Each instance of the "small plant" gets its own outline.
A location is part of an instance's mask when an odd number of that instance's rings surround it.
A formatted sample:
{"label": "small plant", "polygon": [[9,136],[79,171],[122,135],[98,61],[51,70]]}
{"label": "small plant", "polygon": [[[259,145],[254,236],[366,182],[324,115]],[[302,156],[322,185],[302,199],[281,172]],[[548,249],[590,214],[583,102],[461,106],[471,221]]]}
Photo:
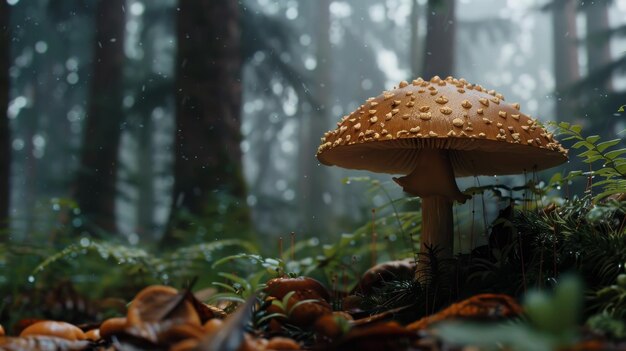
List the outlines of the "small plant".
{"label": "small plant", "polygon": [[[590,165],[590,170],[575,170],[564,176],[556,173],[551,182],[561,184],[568,182],[579,177],[587,177],[588,181],[588,191],[592,188],[601,188],[600,192],[593,197],[596,202],[613,194],[626,192],[626,148],[615,148],[624,142],[622,139],[614,139],[606,141],[601,141],[601,136],[595,135],[586,137],[581,134],[582,127],[578,125],[572,125],[566,122],[561,122],[557,124],[552,122],[552,126],[556,127],[556,132],[563,137],[563,141],[573,141],[572,150],[585,150],[578,154],[582,162]],[[597,169],[593,169],[592,164],[602,164]]]}
{"label": "small plant", "polygon": [[581,282],[577,277],[567,276],[561,279],[553,293],[542,291],[532,291],[527,294],[524,304],[526,318],[522,320],[491,324],[480,324],[445,322],[433,327],[436,334],[445,341],[452,344],[477,346],[482,350],[491,350],[548,351],[572,345],[577,341],[578,331],[577,327],[583,301],[583,290]]}

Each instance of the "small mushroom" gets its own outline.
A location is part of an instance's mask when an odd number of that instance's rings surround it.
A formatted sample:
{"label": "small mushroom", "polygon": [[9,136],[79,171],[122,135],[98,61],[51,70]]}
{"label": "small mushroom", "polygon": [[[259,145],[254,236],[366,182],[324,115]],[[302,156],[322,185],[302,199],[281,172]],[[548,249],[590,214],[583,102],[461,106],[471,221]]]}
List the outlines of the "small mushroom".
{"label": "small mushroom", "polygon": [[[327,314],[332,313],[332,308],[328,302],[330,295],[327,289],[320,283],[316,280],[308,277],[299,277],[297,278],[276,278],[268,281],[265,290],[270,298],[283,299],[288,293],[293,292],[287,303],[286,309],[290,311],[289,322],[297,326],[306,327],[311,325],[321,316]],[[284,313],[277,306],[273,305],[268,308],[268,312],[273,312]],[[301,303],[306,300],[312,300],[309,302]]]}
{"label": "small mushroom", "polygon": [[282,337],[277,336],[270,339],[269,340],[265,347],[266,350],[300,350],[301,348],[300,344],[290,338]]}
{"label": "small mushroom", "polygon": [[73,341],[86,339],[85,333],[81,329],[70,323],[59,321],[50,321],[46,320],[37,322],[29,326],[20,333],[20,337],[33,336],[51,336]]}
{"label": "small mushroom", "polygon": [[114,317],[106,320],[100,325],[99,329],[99,333],[102,339],[107,339],[111,337],[111,336],[119,334],[124,332],[128,324],[126,317]]}

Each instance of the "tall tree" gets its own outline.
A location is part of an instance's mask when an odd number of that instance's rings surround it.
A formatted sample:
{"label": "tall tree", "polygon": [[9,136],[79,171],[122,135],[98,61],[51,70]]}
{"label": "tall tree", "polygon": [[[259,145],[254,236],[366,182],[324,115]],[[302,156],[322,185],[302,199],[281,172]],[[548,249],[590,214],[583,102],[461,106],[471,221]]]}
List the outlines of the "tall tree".
{"label": "tall tree", "polygon": [[554,65],[556,106],[556,115],[558,120],[573,120],[571,115],[575,110],[575,103],[573,99],[569,99],[565,97],[565,91],[575,82],[580,78],[577,47],[576,8],[576,1],[570,0],[554,0],[549,6],[552,12]]}
{"label": "tall tree", "polygon": [[80,169],[76,185],[76,197],[81,210],[88,223],[88,229],[101,229],[108,231],[116,231],[114,211],[115,206],[118,157],[121,124],[123,120],[122,99],[122,84],[124,56],[125,0],[99,0],[96,11],[96,32],[91,84],[90,104],[85,126]]}
{"label": "tall tree", "polygon": [[[611,56],[609,44],[609,39],[606,34],[610,29],[608,18],[608,14],[609,0],[599,0],[592,2],[583,2],[582,7],[586,17],[587,37],[587,48],[586,46],[588,71],[591,75],[596,70],[600,69],[611,62]],[[601,88],[605,91],[611,91],[613,86],[610,75]]]}
{"label": "tall tree", "polygon": [[5,1],[0,1],[0,112],[0,212],[0,235],[2,230],[8,228],[9,218],[10,190],[10,166],[11,162],[10,143],[10,129],[7,113],[9,93],[9,77],[8,75],[10,63],[10,25],[9,18],[10,5]]}
{"label": "tall tree", "polygon": [[[437,74],[443,78],[454,74],[455,36],[456,25],[455,18],[455,0],[428,0],[427,7],[427,28],[424,51],[423,66],[421,74],[426,80]],[[417,23],[412,23],[413,26],[417,26]]]}
{"label": "tall tree", "polygon": [[330,230],[326,212],[328,208],[324,201],[324,185],[327,179],[325,167],[321,167],[314,156],[319,144],[319,138],[326,130],[331,101],[331,91],[330,58],[332,54],[329,34],[330,22],[330,0],[318,0],[316,4],[317,13],[316,30],[316,57],[317,65],[315,71],[314,86],[312,90],[318,108],[311,112],[308,117],[300,122],[301,136],[300,159],[300,169],[301,211],[303,218],[303,230],[308,233]]}
{"label": "tall tree", "polygon": [[[241,224],[249,221],[245,197],[246,191],[242,173],[242,160],[240,147],[241,65],[239,8],[237,0],[180,0],[177,11],[177,31],[178,47],[176,67],[176,124],[175,147],[175,178],[172,213],[173,223],[179,227],[186,226],[175,219],[180,209],[199,217],[205,217],[220,206],[229,206],[228,215],[238,213],[240,217],[230,219]],[[164,238],[164,243],[173,239],[171,228]]]}
{"label": "tall tree", "polygon": [[411,32],[410,53],[409,60],[410,58],[411,77],[408,78],[413,79],[420,75],[423,67],[423,56],[422,52],[423,44],[420,40],[419,26],[420,16],[420,5],[418,0],[411,0],[410,28]]}

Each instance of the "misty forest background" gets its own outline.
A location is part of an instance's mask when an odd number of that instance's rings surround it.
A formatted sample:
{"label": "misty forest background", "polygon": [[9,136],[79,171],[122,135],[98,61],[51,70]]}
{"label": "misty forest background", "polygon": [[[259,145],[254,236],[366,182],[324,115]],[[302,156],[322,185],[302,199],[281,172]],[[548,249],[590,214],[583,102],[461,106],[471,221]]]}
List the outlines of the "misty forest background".
{"label": "misty forest background", "polygon": [[[340,233],[352,231],[371,217],[371,209],[388,201],[382,194],[367,192],[367,184],[343,180],[349,176],[373,176],[387,183],[391,177],[320,166],[314,156],[322,134],[367,98],[417,76],[453,75],[501,92],[509,102],[520,102],[524,112],[543,119],[581,123],[587,135],[598,134],[606,138],[625,137],[626,113],[619,110],[626,102],[626,1],[524,0],[350,0],[346,1],[262,0],[0,0],[0,109],[7,111],[0,120],[0,211],[2,244],[61,245],[78,238],[97,238],[156,248],[237,237],[252,239],[267,248],[276,248],[276,238],[295,232],[297,237],[332,242]],[[390,198],[404,196],[397,187],[389,186]],[[477,179],[460,180],[461,188],[475,183]],[[515,178],[498,177],[497,182],[516,182]],[[491,206],[489,217],[497,213],[497,206]]]}

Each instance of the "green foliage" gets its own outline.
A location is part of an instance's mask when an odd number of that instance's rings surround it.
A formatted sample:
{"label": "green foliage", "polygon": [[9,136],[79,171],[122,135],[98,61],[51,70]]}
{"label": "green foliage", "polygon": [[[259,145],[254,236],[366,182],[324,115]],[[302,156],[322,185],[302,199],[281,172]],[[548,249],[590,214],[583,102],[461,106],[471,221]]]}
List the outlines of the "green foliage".
{"label": "green foliage", "polygon": [[502,323],[481,325],[468,323],[464,324],[444,322],[434,327],[438,336],[447,342],[454,344],[479,346],[482,350],[519,350],[548,351],[571,345],[577,340],[577,327],[583,300],[583,290],[580,280],[572,276],[562,277],[552,294],[545,291],[533,291],[528,293],[524,303],[527,319],[518,321],[509,321]]}
{"label": "green foliage", "polygon": [[593,180],[591,183],[592,188],[600,188],[599,192],[594,196],[594,201],[598,201],[610,195],[625,192],[626,186],[626,148],[620,147],[624,145],[622,139],[615,139],[603,141],[600,136],[596,135],[586,137],[581,134],[582,127],[578,125],[572,125],[566,122],[561,122],[552,124],[556,129],[557,134],[562,137],[562,141],[569,141],[573,142],[572,149],[579,151],[578,156],[584,163],[592,165],[600,165],[599,169],[581,170],[574,170],[569,172],[566,176],[556,175],[552,177],[552,182],[560,184],[567,182],[580,177],[586,177]]}
{"label": "green foliage", "polygon": [[102,260],[111,262],[124,269],[126,274],[148,274],[153,278],[165,284],[172,283],[171,277],[189,277],[201,273],[201,269],[214,260],[213,255],[215,251],[221,251],[228,247],[240,247],[252,252],[256,250],[254,246],[244,241],[235,239],[224,240],[182,247],[161,255],[149,252],[141,248],[118,244],[94,241],[84,238],[79,243],[71,245],[47,258],[34,269],[32,274],[37,275],[49,270],[53,265],[62,263],[68,266],[81,266],[88,257],[94,254]]}
{"label": "green foliage", "polygon": [[[599,289],[613,283],[620,272],[621,266],[626,260],[626,232],[623,227],[626,205],[616,201],[593,202],[591,195],[587,196],[564,201],[550,210],[522,210],[510,208],[494,221],[489,241],[489,245],[475,249],[472,255],[461,257],[462,275],[468,277],[462,290],[475,292],[488,291],[519,295],[525,291],[527,287],[540,287],[552,285],[563,272],[579,271],[589,289]],[[587,310],[588,315],[597,311],[592,308]]]}
{"label": "green foliage", "polygon": [[609,313],[603,312],[604,313],[596,314],[589,318],[586,324],[593,330],[597,332],[602,332],[612,337],[619,338],[626,338],[626,319],[619,319],[610,315]]}
{"label": "green foliage", "polygon": [[595,291],[591,297],[591,304],[593,309],[599,311],[608,317],[624,321],[626,320],[626,273],[622,273],[617,276],[615,284],[600,288]]}

